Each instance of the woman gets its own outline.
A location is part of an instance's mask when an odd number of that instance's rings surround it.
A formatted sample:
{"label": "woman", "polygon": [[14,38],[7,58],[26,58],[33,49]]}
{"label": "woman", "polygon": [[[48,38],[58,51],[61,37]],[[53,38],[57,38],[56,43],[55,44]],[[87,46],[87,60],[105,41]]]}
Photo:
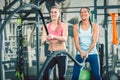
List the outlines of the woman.
{"label": "woman", "polygon": [[[48,41],[49,43],[49,54],[48,52],[49,56],[48,57],[52,56],[52,54],[54,54],[58,52],[61,53],[66,53],[66,46],[65,44],[67,40],[68,32],[68,26],[67,24],[60,21],[60,10],[57,6],[53,6],[51,9],[50,14],[52,22],[51,20],[51,22],[47,24],[47,28],[49,33],[49,35],[46,35],[46,33],[45,29],[43,29],[42,38],[42,43],[45,43],[43,42]],[[57,54],[59,55],[55,55],[57,56],[53,58],[48,65],[44,73],[43,80],[49,80],[49,76],[51,71],[50,70],[57,64],[58,64],[59,80],[65,80],[66,68],[67,68],[66,64],[67,66],[67,56],[62,54]]]}
{"label": "woman", "polygon": [[[96,48],[96,44],[98,39],[98,25],[95,23],[91,23],[90,18],[90,9],[86,7],[84,7],[80,9],[80,16],[82,20],[78,23],[80,24],[75,24],[74,27],[73,31],[74,33],[74,40],[77,51],[76,60],[81,63],[83,60],[83,58],[86,58],[86,62],[89,62],[91,67],[92,75],[93,75],[95,80],[101,80],[100,69],[100,65],[98,52]],[[80,71],[82,68],[83,67],[76,64],[74,64],[73,71],[72,80],[78,80],[80,72]]]}

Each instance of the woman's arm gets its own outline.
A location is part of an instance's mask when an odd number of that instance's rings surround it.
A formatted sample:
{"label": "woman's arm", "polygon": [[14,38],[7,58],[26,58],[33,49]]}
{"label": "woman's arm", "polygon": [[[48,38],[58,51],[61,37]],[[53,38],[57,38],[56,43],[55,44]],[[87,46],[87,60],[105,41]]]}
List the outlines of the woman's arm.
{"label": "woman's arm", "polygon": [[82,53],[82,52],[80,48],[79,40],[78,31],[78,24],[75,24],[73,27],[74,40],[74,41],[76,48],[80,53],[81,55]]}
{"label": "woman's arm", "polygon": [[68,33],[68,27],[67,23],[62,23],[63,35],[61,36],[52,35],[51,34],[52,38],[56,39],[60,41],[66,42],[67,41]]}
{"label": "woman's arm", "polygon": [[44,43],[47,39],[47,35],[44,27],[42,28],[42,32],[41,41],[43,45]]}
{"label": "woman's arm", "polygon": [[98,25],[94,23],[93,26],[93,32],[92,43],[88,51],[87,50],[87,54],[89,54],[91,50],[95,47],[98,40],[99,33],[98,35],[99,31],[99,29]]}

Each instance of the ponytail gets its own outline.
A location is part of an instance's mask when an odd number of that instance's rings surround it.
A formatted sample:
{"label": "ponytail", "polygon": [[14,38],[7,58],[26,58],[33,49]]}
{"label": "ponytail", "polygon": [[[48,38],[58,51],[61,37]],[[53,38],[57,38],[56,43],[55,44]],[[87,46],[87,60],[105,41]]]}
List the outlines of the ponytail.
{"label": "ponytail", "polygon": [[91,34],[93,30],[93,28],[92,23],[90,18],[89,16],[89,20],[91,27]]}

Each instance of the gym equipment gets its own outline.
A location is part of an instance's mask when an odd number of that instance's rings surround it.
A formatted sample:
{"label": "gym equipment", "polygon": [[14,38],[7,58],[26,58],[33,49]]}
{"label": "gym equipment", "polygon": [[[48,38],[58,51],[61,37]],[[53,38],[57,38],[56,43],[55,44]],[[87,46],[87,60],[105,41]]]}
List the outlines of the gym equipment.
{"label": "gym equipment", "polygon": [[[104,13],[103,12],[104,18],[104,22],[102,26],[104,27],[105,33],[105,67],[106,65],[105,69],[105,73],[108,79],[108,53],[109,49],[108,48],[108,42],[109,44],[108,40],[109,42],[108,37],[108,15],[105,14],[108,14],[109,9],[115,9],[116,7],[116,9],[120,7],[117,5],[108,5],[110,4],[106,1],[108,0],[103,0],[103,6],[100,6],[96,3],[98,3],[98,0],[94,0],[94,6],[95,16],[95,20],[97,20],[97,17],[98,13],[97,15],[98,11],[99,10],[103,9]],[[107,79],[106,78],[106,80],[107,80]]]}
{"label": "gym equipment", "polygon": [[119,43],[118,35],[116,23],[115,17],[119,15],[116,13],[110,13],[110,15],[112,18],[112,43],[116,45],[117,44]]}
{"label": "gym equipment", "polygon": [[83,63],[81,70],[79,77],[79,80],[90,80],[90,72],[88,70],[84,68],[85,66],[85,64],[86,58],[83,58],[83,60],[82,65]]}
{"label": "gym equipment", "polygon": [[104,58],[103,60],[104,56],[104,44],[99,44],[98,46],[99,50],[100,62],[100,70],[101,76],[104,75],[102,74],[104,70],[103,70]]}
{"label": "gym equipment", "polygon": [[45,56],[48,56],[48,51],[49,43],[45,42],[44,45],[44,50]]}
{"label": "gym equipment", "polygon": [[53,53],[51,57],[47,58],[45,62],[39,72],[39,80],[43,79],[42,78],[43,73],[45,70],[48,64],[52,59],[53,58],[57,55],[60,54],[64,54],[68,56],[71,60],[80,66],[85,66],[85,65],[84,61],[85,63],[86,57],[83,62],[83,63],[80,63],[73,58],[70,54],[66,53],[63,53],[59,52],[61,53],[58,52],[54,54]]}
{"label": "gym equipment", "polygon": [[79,79],[80,80],[90,80],[91,73],[90,75],[90,73],[87,69],[83,69],[80,74]]}
{"label": "gym equipment", "polygon": [[17,8],[7,17],[3,23],[0,28],[0,34],[1,34],[4,28],[7,23],[11,18],[13,15],[14,17],[14,14],[18,13],[18,12],[26,7],[30,7],[34,8],[34,9],[37,13],[39,10],[39,9],[36,5],[32,4],[26,4],[24,5],[23,5]]}
{"label": "gym equipment", "polygon": [[90,18],[92,22],[95,22],[94,14],[94,10],[91,10],[91,17]]}
{"label": "gym equipment", "polygon": [[108,77],[105,75],[103,79],[104,80],[119,80],[119,76],[114,72],[113,71],[109,71],[108,73]]}
{"label": "gym equipment", "polygon": [[[3,71],[2,60],[3,60],[2,57],[0,57],[0,79],[3,79],[3,73],[2,75]],[[2,53],[2,52],[3,46],[2,48],[3,44],[2,43],[3,39],[3,35],[2,34],[4,33],[0,34],[0,42],[1,40],[0,45],[0,56],[3,56]]]}
{"label": "gym equipment", "polygon": [[[41,19],[42,19],[45,30],[47,35],[49,34],[48,29],[47,31],[47,27],[45,23],[44,18],[41,12],[38,10],[39,14],[41,15]],[[44,48],[45,56],[49,55],[48,54],[48,51],[49,43],[45,42],[44,45],[45,50]]]}
{"label": "gym equipment", "polygon": [[[36,11],[36,13],[38,13],[38,11],[39,11],[39,13],[42,13],[39,10],[41,10],[36,5],[33,4],[24,4],[24,5],[22,5],[17,8],[13,12],[11,12],[11,14],[8,15],[1,26],[0,28],[0,35],[3,32],[3,30],[8,21],[11,19],[12,16],[14,16],[14,14],[18,13],[19,11],[27,7],[31,7],[31,8],[34,8],[35,11]],[[36,50],[36,54],[37,54],[37,64],[38,64],[37,66],[37,71],[39,71],[39,66],[38,66],[40,62],[39,62],[38,58],[39,59],[39,57],[38,54],[41,54],[39,53],[39,49],[38,50]],[[38,37],[36,40],[39,41]],[[40,47],[37,45],[36,48]],[[37,37],[39,36],[39,34],[36,36]],[[37,76],[38,76],[38,72],[37,72]],[[41,14],[40,15],[41,16]],[[37,30],[37,29],[36,30]],[[36,44],[37,44],[37,43]]]}
{"label": "gym equipment", "polygon": [[73,25],[78,23],[79,21],[77,16],[72,18],[67,22]]}
{"label": "gym equipment", "polygon": [[25,77],[24,72],[25,74],[24,69],[24,48],[23,50],[24,46],[23,45],[24,41],[23,38],[24,40],[22,33],[22,20],[20,16],[19,16],[17,20],[19,25],[18,27],[17,25],[17,31],[16,29],[17,33],[17,56],[18,54],[17,59],[17,66],[15,75],[15,79],[20,80],[24,80],[24,78],[25,80],[24,75]]}

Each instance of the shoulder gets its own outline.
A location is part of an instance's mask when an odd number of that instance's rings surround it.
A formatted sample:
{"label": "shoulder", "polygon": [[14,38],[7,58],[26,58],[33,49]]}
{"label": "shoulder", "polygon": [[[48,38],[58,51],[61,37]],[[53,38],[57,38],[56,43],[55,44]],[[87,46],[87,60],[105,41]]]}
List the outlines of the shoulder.
{"label": "shoulder", "polygon": [[73,28],[76,29],[78,29],[78,24],[74,24]]}
{"label": "shoulder", "polygon": [[68,26],[68,24],[64,22],[61,22],[62,26]]}
{"label": "shoulder", "polygon": [[50,22],[46,24],[47,28],[49,24],[50,26]]}
{"label": "shoulder", "polygon": [[61,28],[64,30],[68,29],[68,24],[64,22],[61,22]]}
{"label": "shoulder", "polygon": [[99,29],[99,25],[96,23],[92,23],[94,29]]}

